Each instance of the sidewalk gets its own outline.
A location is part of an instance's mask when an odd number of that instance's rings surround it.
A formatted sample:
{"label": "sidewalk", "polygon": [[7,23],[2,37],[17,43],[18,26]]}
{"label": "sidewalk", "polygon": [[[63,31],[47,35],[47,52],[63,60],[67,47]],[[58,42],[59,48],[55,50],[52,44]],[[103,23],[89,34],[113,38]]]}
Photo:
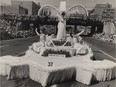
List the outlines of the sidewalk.
{"label": "sidewalk", "polygon": [[116,44],[116,41],[110,42],[99,39],[92,37],[90,38],[97,40],[108,43],[115,44]]}
{"label": "sidewalk", "polygon": [[12,43],[16,43],[15,44],[21,41],[21,42],[26,41],[27,41],[34,38],[35,39],[37,39],[37,37],[39,41],[39,38],[38,36],[34,36],[32,37],[20,38],[13,39],[5,40],[1,40],[0,42],[0,46],[7,45]]}

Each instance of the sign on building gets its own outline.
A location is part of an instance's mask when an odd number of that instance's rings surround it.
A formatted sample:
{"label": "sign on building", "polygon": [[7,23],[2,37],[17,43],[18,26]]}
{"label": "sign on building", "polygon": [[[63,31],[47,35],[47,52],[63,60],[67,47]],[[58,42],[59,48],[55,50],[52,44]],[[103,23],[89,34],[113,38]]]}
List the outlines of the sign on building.
{"label": "sign on building", "polygon": [[108,8],[104,9],[104,10],[102,14],[102,19],[105,21],[110,21],[114,20],[115,14],[115,10],[112,8]]}

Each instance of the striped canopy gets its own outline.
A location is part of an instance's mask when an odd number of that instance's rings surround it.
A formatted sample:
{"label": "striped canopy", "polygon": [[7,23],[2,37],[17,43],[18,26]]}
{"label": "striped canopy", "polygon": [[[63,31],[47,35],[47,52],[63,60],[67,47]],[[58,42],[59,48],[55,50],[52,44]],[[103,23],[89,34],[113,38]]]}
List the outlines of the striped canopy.
{"label": "striped canopy", "polygon": [[46,5],[42,6],[38,12],[38,15],[41,16],[45,16],[58,17],[56,16],[60,15],[60,11],[55,7],[51,5]]}
{"label": "striped canopy", "polygon": [[67,16],[70,16],[72,14],[77,14],[88,15],[88,11],[87,10],[84,6],[80,5],[77,5],[73,6],[67,10]]}
{"label": "striped canopy", "polygon": [[[51,5],[46,5],[42,6],[38,12],[38,15],[41,16],[45,16],[48,15],[46,16],[58,17],[59,14],[60,16],[60,11],[55,7]],[[66,11],[67,17],[68,17],[72,14],[76,15],[77,14],[88,15],[88,11],[87,10],[84,6],[80,5],[76,5],[74,6],[73,6]]]}

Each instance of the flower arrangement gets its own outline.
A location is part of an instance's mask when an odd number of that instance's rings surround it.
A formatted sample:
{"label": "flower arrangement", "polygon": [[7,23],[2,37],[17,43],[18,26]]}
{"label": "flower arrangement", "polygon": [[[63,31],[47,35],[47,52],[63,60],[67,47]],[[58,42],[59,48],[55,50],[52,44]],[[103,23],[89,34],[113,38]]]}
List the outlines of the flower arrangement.
{"label": "flower arrangement", "polygon": [[56,46],[60,46],[64,44],[66,41],[58,40],[60,41],[56,40],[53,40],[53,42]]}
{"label": "flower arrangement", "polygon": [[50,54],[63,54],[67,57],[71,57],[71,56],[70,52],[69,52],[65,50],[55,50],[51,49],[47,49],[43,52],[42,56],[48,56]]}
{"label": "flower arrangement", "polygon": [[[53,40],[53,42],[55,46],[62,46],[63,44],[64,46],[71,46],[71,42],[68,42],[65,44],[66,41],[63,40]],[[65,45],[64,44],[65,44]]]}

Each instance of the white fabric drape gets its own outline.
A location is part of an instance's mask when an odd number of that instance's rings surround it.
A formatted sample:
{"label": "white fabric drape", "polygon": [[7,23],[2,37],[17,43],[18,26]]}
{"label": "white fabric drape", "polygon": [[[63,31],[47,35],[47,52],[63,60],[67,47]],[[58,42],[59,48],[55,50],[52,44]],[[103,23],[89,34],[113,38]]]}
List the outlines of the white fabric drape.
{"label": "white fabric drape", "polygon": [[[93,55],[89,54],[91,53],[91,49],[88,54],[84,56],[76,56],[68,58],[43,57],[38,54],[33,53],[27,57],[28,56],[20,57],[15,57],[9,56],[1,57],[0,60],[0,75],[7,76],[8,79],[21,78],[25,78],[29,77],[33,80],[42,84],[42,86],[46,86],[48,85],[57,83],[73,79],[75,78],[78,81],[84,84],[90,85],[92,80],[93,82],[94,80],[99,81],[103,81],[110,80],[116,78],[115,69],[116,71],[116,63],[112,62],[108,60],[98,61],[93,61],[89,58]],[[53,62],[53,66],[49,67],[48,64],[48,62]]]}

